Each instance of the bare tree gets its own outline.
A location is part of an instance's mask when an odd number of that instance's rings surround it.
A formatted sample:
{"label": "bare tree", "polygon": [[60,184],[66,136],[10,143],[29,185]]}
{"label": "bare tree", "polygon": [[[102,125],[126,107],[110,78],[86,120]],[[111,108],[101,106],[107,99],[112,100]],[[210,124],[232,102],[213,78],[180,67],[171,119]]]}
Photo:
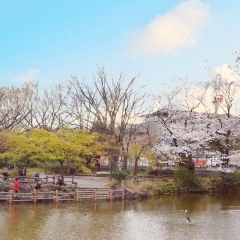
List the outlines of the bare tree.
{"label": "bare tree", "polygon": [[71,123],[72,119],[67,110],[68,108],[68,104],[70,89],[64,85],[60,83],[54,86],[46,88],[41,90],[39,87],[38,83],[31,83],[31,100],[26,107],[30,113],[25,119],[25,124],[26,128],[39,128],[51,131],[56,131],[63,126]]}
{"label": "bare tree", "polygon": [[[121,72],[117,80],[109,79],[107,74],[104,68],[98,68],[97,75],[93,77],[93,81],[92,85],[88,84],[83,81],[80,82],[77,78],[73,76],[69,83],[74,90],[72,93],[73,102],[80,104],[73,107],[75,114],[75,121],[79,120],[83,126],[92,129],[102,132],[114,135],[118,142],[121,146],[121,150],[124,151],[125,147],[123,143],[124,136],[128,133],[127,128],[130,124],[134,124],[138,119],[138,117],[144,113],[144,103],[146,94],[141,92],[143,87],[137,88],[135,86],[135,81],[138,76],[133,78],[128,81],[125,81],[126,75]],[[124,158],[125,163],[127,158]],[[115,163],[118,161],[115,158]],[[95,127],[101,127],[98,129]]]}
{"label": "bare tree", "polygon": [[229,149],[233,147],[237,142],[238,137],[239,133],[238,129],[239,119],[236,115],[238,112],[239,107],[240,81],[240,76],[238,71],[239,67],[238,63],[239,59],[238,57],[236,61],[236,66],[232,67],[228,65],[224,65],[225,69],[224,69],[229,75],[225,75],[217,74],[215,79],[212,80],[211,85],[213,90],[214,98],[213,104],[215,105],[215,114],[219,124],[218,129],[216,132],[219,137],[214,140],[219,147],[221,151],[226,154],[229,154]]}
{"label": "bare tree", "polygon": [[0,130],[6,129],[10,130],[21,126],[24,119],[28,117],[30,113],[26,107],[28,105],[30,98],[31,93],[29,90],[29,86],[28,84],[24,84],[20,87],[4,87],[0,89]]}
{"label": "bare tree", "polygon": [[213,103],[215,104],[215,113],[218,114],[218,109],[221,109],[224,114],[225,114],[229,119],[231,115],[231,111],[235,100],[236,102],[238,95],[240,91],[240,76],[236,76],[235,80],[231,80],[224,78],[223,79],[219,73],[216,78],[212,81],[212,85],[214,94],[214,99]]}

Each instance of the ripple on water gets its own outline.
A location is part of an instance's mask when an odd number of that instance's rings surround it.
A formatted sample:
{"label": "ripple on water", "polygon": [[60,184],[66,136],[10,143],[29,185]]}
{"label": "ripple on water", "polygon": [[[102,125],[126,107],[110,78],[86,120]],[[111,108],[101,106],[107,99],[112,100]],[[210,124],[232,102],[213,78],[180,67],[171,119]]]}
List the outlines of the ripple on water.
{"label": "ripple on water", "polygon": [[15,239],[20,240],[39,240],[71,239],[92,240],[110,239],[119,240],[124,239],[133,240],[146,239],[151,240],[160,239],[176,239],[180,240],[205,239],[209,240],[214,239],[226,239],[237,240],[240,233],[240,203],[232,205],[225,205],[220,200],[204,198],[198,201],[188,201],[188,205],[189,209],[188,214],[192,222],[188,223],[183,209],[186,209],[186,200],[177,198],[166,198],[161,200],[130,203],[126,202],[77,203],[41,204],[43,203],[31,204],[22,204],[0,205],[0,233],[1,239],[7,240],[11,240]]}

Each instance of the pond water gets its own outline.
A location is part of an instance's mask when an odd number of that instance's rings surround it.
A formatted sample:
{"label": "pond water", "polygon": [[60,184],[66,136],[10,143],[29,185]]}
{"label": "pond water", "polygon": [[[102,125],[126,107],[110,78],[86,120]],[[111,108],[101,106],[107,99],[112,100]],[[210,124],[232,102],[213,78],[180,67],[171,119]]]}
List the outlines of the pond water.
{"label": "pond water", "polygon": [[[93,202],[79,203],[71,202],[49,203],[17,203],[9,204],[5,202],[0,203],[0,233],[1,239],[8,240],[37,240],[74,239],[93,240],[110,239],[118,240],[122,239],[133,240],[153,240],[157,239],[178,240],[203,239],[207,240],[216,239],[229,239],[234,240],[240,239],[240,198],[221,198],[193,195],[191,196],[168,196],[157,199],[153,199],[139,202],[120,201],[110,202]],[[191,223],[187,221],[187,215],[191,219]],[[186,214],[183,209],[189,209]]]}

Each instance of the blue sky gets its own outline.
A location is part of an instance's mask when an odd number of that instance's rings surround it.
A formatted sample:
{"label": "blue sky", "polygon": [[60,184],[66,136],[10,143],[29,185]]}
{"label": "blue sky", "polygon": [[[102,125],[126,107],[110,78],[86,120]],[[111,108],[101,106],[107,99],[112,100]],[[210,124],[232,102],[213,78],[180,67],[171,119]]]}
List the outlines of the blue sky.
{"label": "blue sky", "polygon": [[187,78],[191,81],[206,81],[213,77],[214,73],[205,68],[208,64],[212,70],[219,68],[224,64],[234,64],[236,57],[232,55],[235,51],[239,52],[240,34],[240,19],[239,15],[240,1],[236,0],[225,1],[221,0],[189,0],[185,1],[169,0],[52,0],[0,0],[0,86],[18,85],[25,81],[37,80],[44,85],[51,85],[56,82],[70,79],[70,75],[77,75],[80,79],[84,78],[90,82],[98,67],[104,66],[110,76],[115,76],[123,70],[130,79],[140,73],[138,80],[139,85],[147,84],[147,88],[152,89],[157,93],[159,84],[165,82],[175,84],[171,79]]}

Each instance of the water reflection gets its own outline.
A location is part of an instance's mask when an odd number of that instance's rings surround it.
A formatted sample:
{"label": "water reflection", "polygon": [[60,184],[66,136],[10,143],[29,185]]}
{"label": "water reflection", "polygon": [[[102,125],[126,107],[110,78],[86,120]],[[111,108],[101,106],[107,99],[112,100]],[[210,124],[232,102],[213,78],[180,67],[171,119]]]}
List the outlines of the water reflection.
{"label": "water reflection", "polygon": [[[67,239],[99,240],[124,239],[132,240],[147,239],[207,239],[239,239],[240,229],[240,202],[239,198],[218,198],[207,196],[194,196],[168,196],[141,202],[95,202],[77,203],[71,202],[49,203],[39,203],[35,204],[27,203],[14,203],[10,205],[7,203],[1,203],[0,208],[0,233],[1,239],[17,240],[38,239],[44,240]],[[192,221],[188,223],[184,209],[189,209],[188,214]]]}

